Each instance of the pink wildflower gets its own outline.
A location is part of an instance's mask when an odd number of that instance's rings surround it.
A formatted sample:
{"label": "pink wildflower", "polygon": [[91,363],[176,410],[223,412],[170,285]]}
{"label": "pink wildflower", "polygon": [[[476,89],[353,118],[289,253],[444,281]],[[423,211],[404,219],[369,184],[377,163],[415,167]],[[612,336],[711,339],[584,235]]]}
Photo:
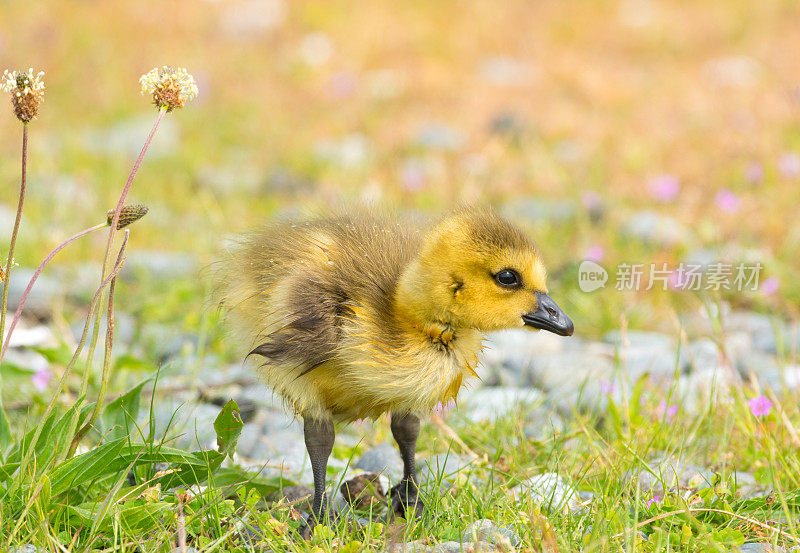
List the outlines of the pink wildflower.
{"label": "pink wildflower", "polygon": [[676,405],[668,405],[666,400],[662,400],[658,406],[657,410],[659,417],[663,417],[667,420],[670,420],[676,415],[678,408]]}
{"label": "pink wildflower", "polygon": [[770,276],[761,283],[760,289],[762,294],[766,296],[770,296],[777,292],[780,286],[780,279],[776,276]]}
{"label": "pink wildflower", "polygon": [[649,507],[655,503],[659,503],[662,501],[662,497],[657,495],[653,495],[649,500],[645,501],[645,506]]}
{"label": "pink wildflower", "polygon": [[32,382],[37,391],[42,392],[46,390],[52,377],[52,373],[49,369],[45,367],[36,371],[31,377]]}
{"label": "pink wildflower", "polygon": [[662,202],[671,202],[676,199],[680,191],[680,182],[676,176],[665,174],[653,178],[649,183],[648,187],[650,195],[655,199]]}
{"label": "pink wildflower", "polygon": [[728,189],[723,189],[716,194],[715,203],[718,209],[727,213],[733,213],[739,210],[741,206],[741,200],[735,193]]}
{"label": "pink wildflower", "polygon": [[757,417],[761,416],[765,416],[769,415],[771,411],[772,403],[766,396],[760,395],[749,400],[748,405],[750,409],[752,414]]}
{"label": "pink wildflower", "polygon": [[583,259],[592,261],[596,263],[600,263],[604,259],[605,253],[604,248],[600,245],[594,245],[587,249],[583,256]]}

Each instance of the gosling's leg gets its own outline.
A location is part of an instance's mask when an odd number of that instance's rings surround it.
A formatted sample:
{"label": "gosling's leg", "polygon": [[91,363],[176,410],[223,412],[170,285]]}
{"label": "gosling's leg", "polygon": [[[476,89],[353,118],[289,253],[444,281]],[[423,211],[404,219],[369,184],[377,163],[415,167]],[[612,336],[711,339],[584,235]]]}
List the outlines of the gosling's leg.
{"label": "gosling's leg", "polygon": [[395,515],[400,516],[408,520],[412,518],[420,518],[425,506],[419,498],[419,488],[416,473],[415,458],[416,446],[420,425],[419,417],[409,413],[391,413],[391,427],[392,433],[398,445],[404,464],[404,475],[401,481],[390,490],[390,497]]}
{"label": "gosling's leg", "polygon": [[333,422],[329,420],[320,420],[309,418],[304,418],[304,437],[311,464],[314,481],[314,496],[312,508],[312,512],[308,518],[306,523],[299,531],[304,538],[310,538],[315,525],[323,520],[327,509],[327,499],[325,491],[326,487],[325,480],[327,463],[333,447],[335,436]]}

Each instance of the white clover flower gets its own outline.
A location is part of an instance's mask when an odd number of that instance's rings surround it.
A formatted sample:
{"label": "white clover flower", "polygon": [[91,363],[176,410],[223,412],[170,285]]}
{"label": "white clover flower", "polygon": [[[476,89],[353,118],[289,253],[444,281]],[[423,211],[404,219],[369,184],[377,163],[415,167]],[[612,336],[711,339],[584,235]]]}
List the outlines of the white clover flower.
{"label": "white clover flower", "polygon": [[27,73],[23,71],[13,71],[5,70],[0,83],[0,88],[5,92],[10,92],[15,114],[23,123],[27,123],[38,115],[39,106],[43,100],[45,87],[43,79],[44,72],[35,73],[31,67]]}
{"label": "white clover flower", "polygon": [[154,104],[160,109],[163,108],[167,111],[183,107],[186,101],[190,100],[197,96],[198,90],[193,77],[183,68],[176,69],[168,66],[154,68],[140,78],[141,90],[142,94],[152,94]]}

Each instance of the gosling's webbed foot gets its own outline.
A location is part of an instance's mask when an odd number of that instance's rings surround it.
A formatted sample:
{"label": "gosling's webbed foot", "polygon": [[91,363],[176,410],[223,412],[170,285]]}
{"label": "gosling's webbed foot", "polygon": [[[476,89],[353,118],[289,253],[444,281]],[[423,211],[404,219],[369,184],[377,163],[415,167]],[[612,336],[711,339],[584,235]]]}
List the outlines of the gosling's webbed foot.
{"label": "gosling's webbed foot", "polygon": [[416,520],[420,519],[425,509],[424,503],[419,496],[419,488],[417,483],[411,480],[404,480],[390,489],[390,497],[392,510],[395,517],[401,517],[407,520]]}

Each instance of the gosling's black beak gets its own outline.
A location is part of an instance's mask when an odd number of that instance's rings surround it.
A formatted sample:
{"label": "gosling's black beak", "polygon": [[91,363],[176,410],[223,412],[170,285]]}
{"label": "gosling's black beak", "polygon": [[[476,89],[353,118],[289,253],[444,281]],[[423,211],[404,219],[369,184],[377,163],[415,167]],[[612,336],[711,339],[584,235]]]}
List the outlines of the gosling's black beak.
{"label": "gosling's black beak", "polygon": [[524,314],[522,317],[525,325],[549,331],[562,336],[571,336],[574,331],[574,324],[549,295],[540,292],[536,292],[537,304],[537,309],[530,313]]}

